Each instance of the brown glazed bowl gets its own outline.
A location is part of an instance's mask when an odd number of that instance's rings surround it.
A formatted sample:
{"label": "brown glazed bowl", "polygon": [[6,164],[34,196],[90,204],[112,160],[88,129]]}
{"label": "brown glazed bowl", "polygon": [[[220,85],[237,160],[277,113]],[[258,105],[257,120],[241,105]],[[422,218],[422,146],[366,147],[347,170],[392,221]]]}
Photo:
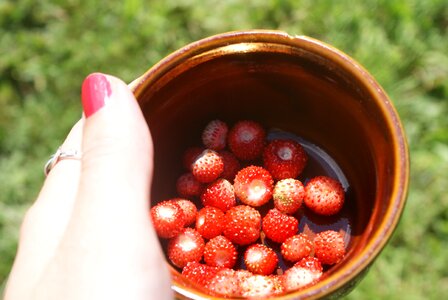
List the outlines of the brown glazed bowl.
{"label": "brown glazed bowl", "polygon": [[[344,233],[347,251],[343,261],[327,270],[321,281],[311,287],[277,297],[277,299],[299,299],[336,298],[348,292],[363,276],[388,241],[398,222],[404,206],[408,187],[409,161],[406,139],[400,120],[390,100],[378,83],[362,66],[340,51],[320,41],[305,36],[293,36],[277,31],[256,30],[224,33],[192,43],[169,55],[131,84],[149,125],[155,145],[155,170],[152,191],[152,204],[175,196],[175,181],[182,172],[181,155],[187,147],[200,144],[200,131],[211,119],[221,119],[231,124],[238,120],[251,119],[259,122],[274,132],[280,132],[299,137],[309,154],[311,163],[303,176],[308,177],[321,172],[339,177],[346,190],[346,203],[341,215],[331,220],[322,221],[305,212],[299,229],[312,233],[327,228],[334,228]],[[211,299],[181,275],[179,271],[171,266],[173,281],[172,287],[179,299]]]}

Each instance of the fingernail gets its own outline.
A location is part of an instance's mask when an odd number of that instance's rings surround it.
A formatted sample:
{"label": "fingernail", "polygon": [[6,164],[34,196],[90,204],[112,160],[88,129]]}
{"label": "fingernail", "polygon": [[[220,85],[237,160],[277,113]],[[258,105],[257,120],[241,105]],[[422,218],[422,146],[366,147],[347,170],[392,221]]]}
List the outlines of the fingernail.
{"label": "fingernail", "polygon": [[111,86],[105,75],[100,73],[93,73],[88,76],[84,81],[82,85],[82,102],[84,113],[87,118],[94,114],[104,106],[107,98],[111,95],[112,91]]}

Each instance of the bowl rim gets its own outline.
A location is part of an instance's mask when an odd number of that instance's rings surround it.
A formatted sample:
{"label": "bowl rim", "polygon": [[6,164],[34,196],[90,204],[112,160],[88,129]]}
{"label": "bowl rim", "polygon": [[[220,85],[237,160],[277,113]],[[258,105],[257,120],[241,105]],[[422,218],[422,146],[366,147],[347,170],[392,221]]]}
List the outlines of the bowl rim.
{"label": "bowl rim", "polygon": [[[372,97],[381,111],[393,138],[394,158],[394,183],[391,195],[391,204],[384,213],[383,220],[375,233],[355,259],[346,263],[329,277],[306,289],[279,296],[275,299],[304,298],[315,299],[335,292],[354,279],[375,260],[391,237],[398,223],[405,205],[408,190],[410,167],[408,146],[404,130],[397,112],[385,91],[367,70],[352,58],[340,50],[322,41],[303,35],[291,35],[282,31],[260,29],[262,30],[250,30],[232,31],[214,35],[189,44],[168,55],[128,85],[134,93],[139,102],[146,88],[161,78],[167,73],[178,65],[209,51],[244,43],[265,43],[291,47],[308,51],[319,56],[323,57],[339,66],[360,82]],[[180,285],[174,280],[172,289],[182,297],[191,297],[195,299],[211,298],[201,293],[196,294],[190,289]],[[245,51],[244,47],[229,49],[235,52]],[[176,272],[171,266],[172,272]]]}

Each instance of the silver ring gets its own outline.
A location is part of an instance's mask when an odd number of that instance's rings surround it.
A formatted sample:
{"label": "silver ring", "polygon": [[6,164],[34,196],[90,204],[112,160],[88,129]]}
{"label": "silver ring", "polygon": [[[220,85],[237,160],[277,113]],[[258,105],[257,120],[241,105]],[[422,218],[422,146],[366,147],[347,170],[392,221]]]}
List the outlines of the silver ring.
{"label": "silver ring", "polygon": [[61,150],[61,148],[58,148],[56,152],[50,158],[46,163],[44,167],[44,172],[45,176],[49,176],[48,175],[54,166],[60,161],[65,159],[80,160],[81,158],[81,152],[75,149]]}

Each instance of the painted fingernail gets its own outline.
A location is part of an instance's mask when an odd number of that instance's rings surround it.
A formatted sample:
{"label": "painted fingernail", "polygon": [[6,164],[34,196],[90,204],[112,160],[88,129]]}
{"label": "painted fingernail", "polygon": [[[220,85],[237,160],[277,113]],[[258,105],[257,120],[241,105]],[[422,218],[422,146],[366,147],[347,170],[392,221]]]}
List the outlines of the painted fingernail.
{"label": "painted fingernail", "polygon": [[87,118],[94,114],[104,106],[107,98],[111,95],[112,91],[111,86],[105,75],[100,73],[93,73],[88,76],[84,81],[82,85],[82,102],[84,113]]}

